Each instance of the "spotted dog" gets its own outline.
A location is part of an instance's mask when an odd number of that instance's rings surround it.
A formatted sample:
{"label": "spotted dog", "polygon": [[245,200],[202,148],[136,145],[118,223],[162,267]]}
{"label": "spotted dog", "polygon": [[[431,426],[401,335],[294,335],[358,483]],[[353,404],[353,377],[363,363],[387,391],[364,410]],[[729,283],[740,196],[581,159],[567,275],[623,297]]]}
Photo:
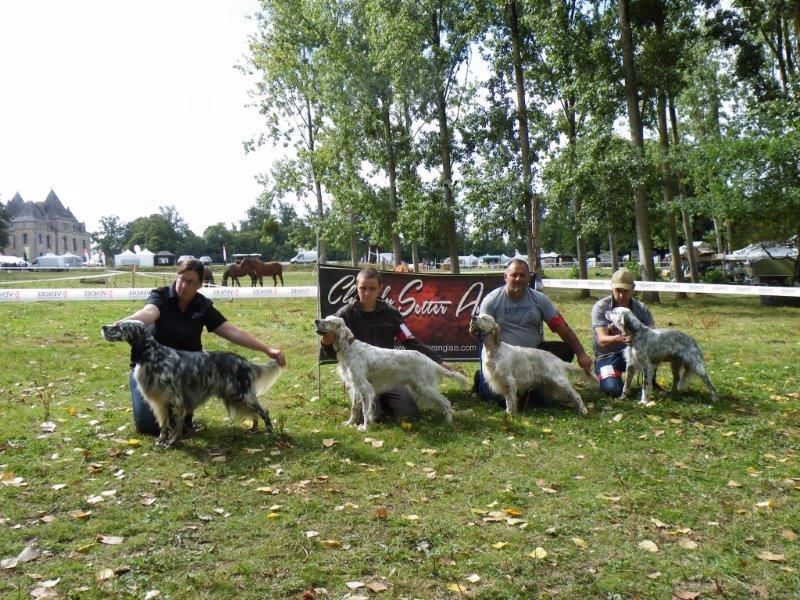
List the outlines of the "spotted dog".
{"label": "spotted dog", "polygon": [[131,346],[131,364],[135,365],[134,376],[145,399],[153,411],[160,427],[160,435],[156,444],[167,447],[173,445],[180,439],[186,414],[192,412],[213,396],[220,397],[231,417],[251,417],[253,421],[251,431],[258,431],[258,418],[263,419],[268,433],[273,431],[268,412],[260,404],[256,396],[267,391],[277,379],[282,369],[274,360],[262,365],[253,363],[236,354],[228,352],[192,352],[175,350],[158,343],[141,321],[128,320],[102,327],[102,337],[110,342],[125,341]]}
{"label": "spotted dog", "polygon": [[338,366],[337,373],[347,389],[352,401],[351,414],[345,425],[357,425],[363,416],[363,425],[359,425],[359,430],[365,431],[375,418],[375,396],[395,386],[406,386],[421,406],[439,406],[448,422],[452,422],[452,411],[450,401],[440,393],[438,387],[442,377],[455,378],[464,388],[470,383],[463,375],[447,370],[425,355],[413,350],[395,350],[376,347],[356,339],[341,317],[329,316],[324,319],[315,319],[316,331],[320,336],[333,331],[336,336],[333,346],[337,353]]}
{"label": "spotted dog", "polygon": [[481,336],[483,346],[481,360],[484,378],[494,392],[503,396],[506,401],[506,413],[511,414],[518,412],[518,396],[532,388],[543,388],[556,399],[566,400],[573,404],[579,413],[585,417],[587,410],[581,398],[572,386],[567,376],[569,373],[582,376],[584,380],[596,386],[597,382],[580,367],[564,361],[547,351],[511,345],[500,340],[500,327],[491,315],[483,314],[472,316],[469,327],[470,334]]}
{"label": "spotted dog", "polygon": [[606,317],[616,329],[630,337],[633,342],[625,349],[627,369],[622,395],[627,397],[631,392],[631,384],[637,371],[641,370],[643,375],[642,395],[639,404],[646,404],[649,400],[652,389],[652,377],[655,366],[661,362],[670,362],[673,376],[672,393],[687,389],[689,378],[693,375],[699,376],[708,388],[713,402],[718,401],[718,395],[706,371],[702,353],[697,343],[691,336],[674,329],[655,329],[644,326],[628,308],[618,307],[606,313]]}

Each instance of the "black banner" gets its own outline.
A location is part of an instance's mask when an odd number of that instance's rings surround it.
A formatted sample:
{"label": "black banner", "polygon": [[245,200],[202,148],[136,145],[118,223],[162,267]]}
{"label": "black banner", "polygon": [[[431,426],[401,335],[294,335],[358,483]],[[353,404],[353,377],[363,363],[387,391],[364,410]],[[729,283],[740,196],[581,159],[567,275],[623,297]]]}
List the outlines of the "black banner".
{"label": "black banner", "polygon": [[[476,340],[467,333],[470,317],[477,313],[483,298],[492,290],[504,284],[502,273],[474,275],[429,273],[406,273],[381,271],[382,285],[381,298],[400,311],[414,336],[441,355],[447,361],[478,361],[479,357]],[[357,299],[355,279],[360,269],[319,265],[318,288],[321,316],[325,317],[335,313],[339,308]]]}

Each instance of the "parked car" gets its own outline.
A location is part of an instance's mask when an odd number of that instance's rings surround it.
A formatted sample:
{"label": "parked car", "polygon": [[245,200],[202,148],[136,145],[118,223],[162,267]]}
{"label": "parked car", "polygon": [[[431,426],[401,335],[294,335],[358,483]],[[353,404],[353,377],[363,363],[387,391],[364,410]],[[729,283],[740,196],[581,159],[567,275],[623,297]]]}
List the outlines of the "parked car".
{"label": "parked car", "polygon": [[205,265],[208,266],[213,264],[213,260],[208,256],[202,256],[198,259]]}
{"label": "parked car", "polygon": [[192,255],[182,255],[176,260],[176,265],[179,265],[186,261],[195,259],[196,258]]}

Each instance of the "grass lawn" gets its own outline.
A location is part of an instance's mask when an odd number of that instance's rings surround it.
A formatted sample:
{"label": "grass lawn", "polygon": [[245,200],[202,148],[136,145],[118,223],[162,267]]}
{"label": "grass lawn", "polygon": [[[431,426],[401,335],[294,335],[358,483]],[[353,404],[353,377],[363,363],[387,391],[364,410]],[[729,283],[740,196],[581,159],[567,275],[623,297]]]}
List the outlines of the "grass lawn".
{"label": "grass lawn", "polygon": [[[100,327],[136,310],[141,302],[0,303],[0,528],[0,597],[22,598],[51,593],[63,598],[170,598],[670,598],[791,598],[800,591],[800,335],[800,310],[760,307],[757,298],[699,297],[677,301],[665,294],[661,305],[651,306],[658,325],[677,327],[698,338],[722,401],[710,406],[707,390],[697,380],[683,399],[658,391],[654,407],[601,397],[595,389],[580,389],[590,415],[581,419],[570,407],[538,406],[513,419],[448,382],[443,386],[455,409],[453,427],[431,414],[415,425],[378,425],[365,434],[342,426],[350,409],[332,366],[322,366],[318,393],[313,299],[218,301],[217,305],[230,320],[285,350],[290,365],[266,401],[278,434],[245,435],[245,424],[229,422],[217,402],[206,405],[195,416],[204,429],[173,450],[159,450],[132,429],[128,383],[128,346],[102,341]],[[547,290],[588,347],[591,300]],[[286,285],[312,284],[308,271],[292,271]],[[206,349],[235,349],[214,335],[204,336]],[[671,385],[669,368],[661,367],[658,378],[665,389]],[[470,376],[477,365],[461,365]]]}

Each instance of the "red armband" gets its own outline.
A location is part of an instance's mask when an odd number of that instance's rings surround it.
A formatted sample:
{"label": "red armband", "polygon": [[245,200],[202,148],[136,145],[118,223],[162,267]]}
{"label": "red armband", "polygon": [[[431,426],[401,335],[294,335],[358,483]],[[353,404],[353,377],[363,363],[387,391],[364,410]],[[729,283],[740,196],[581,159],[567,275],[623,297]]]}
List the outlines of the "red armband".
{"label": "red armband", "polygon": [[549,321],[547,322],[548,326],[552,332],[556,332],[557,329],[562,325],[566,324],[565,319],[559,314],[554,317]]}

